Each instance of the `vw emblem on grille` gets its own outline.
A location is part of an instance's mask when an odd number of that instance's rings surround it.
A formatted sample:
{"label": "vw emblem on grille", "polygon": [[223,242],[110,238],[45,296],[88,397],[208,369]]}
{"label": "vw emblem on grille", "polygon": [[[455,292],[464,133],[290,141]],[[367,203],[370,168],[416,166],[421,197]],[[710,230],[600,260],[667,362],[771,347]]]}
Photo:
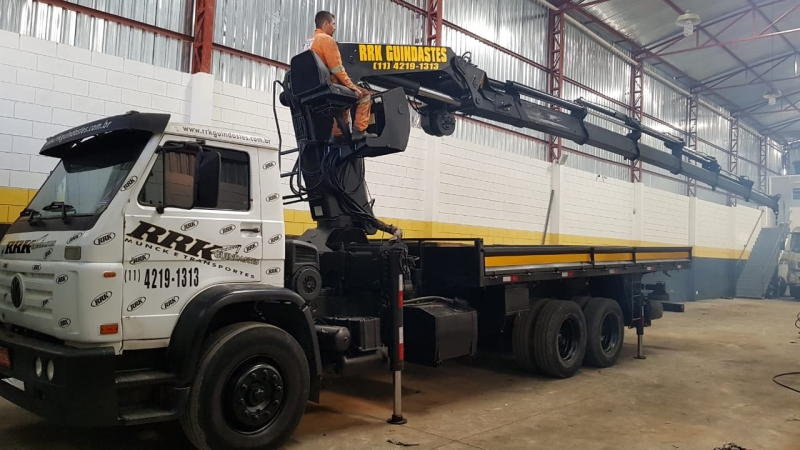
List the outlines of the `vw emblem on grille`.
{"label": "vw emblem on grille", "polygon": [[24,289],[25,291],[23,280],[20,274],[16,274],[12,279],[11,284],[11,297],[12,303],[16,308],[20,308],[22,304]]}

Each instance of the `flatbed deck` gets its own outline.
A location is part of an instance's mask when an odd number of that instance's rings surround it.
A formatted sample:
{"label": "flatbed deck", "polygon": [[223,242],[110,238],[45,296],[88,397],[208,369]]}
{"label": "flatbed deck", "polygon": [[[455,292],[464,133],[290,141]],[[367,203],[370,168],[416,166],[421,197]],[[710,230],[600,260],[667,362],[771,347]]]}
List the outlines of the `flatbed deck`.
{"label": "flatbed deck", "polygon": [[641,274],[690,268],[692,261],[692,247],[640,247],[606,246],[540,245],[484,245],[482,239],[452,239],[423,239],[406,241],[412,254],[420,258],[420,266],[424,284],[432,283],[476,287],[557,279],[629,274]]}

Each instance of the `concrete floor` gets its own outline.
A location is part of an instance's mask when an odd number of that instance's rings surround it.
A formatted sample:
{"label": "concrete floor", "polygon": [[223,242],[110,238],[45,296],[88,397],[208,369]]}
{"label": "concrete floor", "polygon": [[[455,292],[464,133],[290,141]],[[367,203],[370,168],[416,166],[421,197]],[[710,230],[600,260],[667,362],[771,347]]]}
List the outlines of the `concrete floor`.
{"label": "concrete floor", "polygon": [[[404,411],[409,424],[392,427],[384,422],[391,413],[391,387],[389,375],[383,372],[361,378],[328,378],[321,405],[310,404],[301,425],[286,450],[327,449],[404,449],[399,443],[415,445],[411,448],[440,450],[549,448],[572,449],[692,449],[711,450],[727,441],[757,450],[800,449],[800,395],[774,384],[771,377],[782,372],[800,371],[800,337],[794,325],[800,302],[719,300],[689,303],[685,314],[667,314],[646,331],[646,361],[635,360],[635,332],[628,331],[623,355],[617,367],[601,370],[584,368],[576,377],[562,381],[522,374],[508,358],[484,357],[474,361],[452,362],[439,369],[408,366],[404,376]],[[92,450],[121,449],[178,450],[190,448],[176,424],[105,430],[69,430],[50,424],[0,400],[0,450]],[[782,380],[800,388],[800,375]]]}

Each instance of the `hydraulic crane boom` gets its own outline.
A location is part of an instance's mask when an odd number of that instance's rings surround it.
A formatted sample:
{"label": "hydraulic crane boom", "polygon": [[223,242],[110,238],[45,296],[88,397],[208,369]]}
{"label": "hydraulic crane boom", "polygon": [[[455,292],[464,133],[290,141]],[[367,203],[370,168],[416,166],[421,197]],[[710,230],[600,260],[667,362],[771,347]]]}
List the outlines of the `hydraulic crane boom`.
{"label": "hydraulic crane boom", "polygon": [[[451,135],[455,130],[457,114],[479,117],[568,139],[582,145],[591,145],[622,156],[629,160],[638,160],[731,193],[777,211],[779,195],[771,196],[754,188],[752,180],[723,171],[715,158],[685,149],[683,139],[649,129],[627,115],[580,99],[570,102],[513,81],[503,82],[491,79],[466,56],[458,56],[448,47],[342,43],[339,46],[345,70],[354,82],[387,90],[374,96],[375,123],[369,128],[380,136],[360,143],[326,143],[330,138],[330,125],[348,108],[355,104],[355,94],[350,90],[331,83],[328,70],[314,54],[308,51],[296,56],[283,84],[282,103],[291,107],[301,155],[291,177],[302,177],[313,188],[295,189],[296,198],[310,201],[313,215],[322,229],[336,230],[357,229],[373,235],[376,229],[393,232],[394,228],[374,219],[366,192],[357,192],[364,188],[362,157],[378,156],[404,150],[410,133],[407,96],[424,105],[415,108],[421,114],[423,131],[434,136]],[[585,121],[590,111],[594,114],[619,123],[631,131],[627,134],[620,134]],[[648,135],[664,142],[665,151],[640,142],[642,135]],[[332,167],[340,167],[338,174]],[[328,233],[323,237],[330,242]]]}

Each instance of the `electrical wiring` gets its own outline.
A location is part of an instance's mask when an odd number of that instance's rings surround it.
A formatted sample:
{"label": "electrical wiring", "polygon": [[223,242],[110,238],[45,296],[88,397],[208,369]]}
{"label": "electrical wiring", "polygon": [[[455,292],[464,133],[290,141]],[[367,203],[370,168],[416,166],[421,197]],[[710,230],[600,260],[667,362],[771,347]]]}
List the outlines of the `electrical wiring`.
{"label": "electrical wiring", "polygon": [[785,373],[779,374],[773,377],[773,382],[774,382],[780,386],[795,392],[800,393],[800,389],[794,388],[785,384],[782,383],[777,380],[779,378],[792,375],[800,375],[800,372],[789,372]]}
{"label": "electrical wiring", "polygon": [[[785,388],[795,392],[800,393],[800,389],[794,388],[790,386],[784,384],[776,380],[779,378],[792,375],[800,375],[800,372],[788,372],[786,373],[778,374],[773,377],[773,382]],[[800,313],[798,313],[796,317],[795,326],[796,328],[800,329]]]}

